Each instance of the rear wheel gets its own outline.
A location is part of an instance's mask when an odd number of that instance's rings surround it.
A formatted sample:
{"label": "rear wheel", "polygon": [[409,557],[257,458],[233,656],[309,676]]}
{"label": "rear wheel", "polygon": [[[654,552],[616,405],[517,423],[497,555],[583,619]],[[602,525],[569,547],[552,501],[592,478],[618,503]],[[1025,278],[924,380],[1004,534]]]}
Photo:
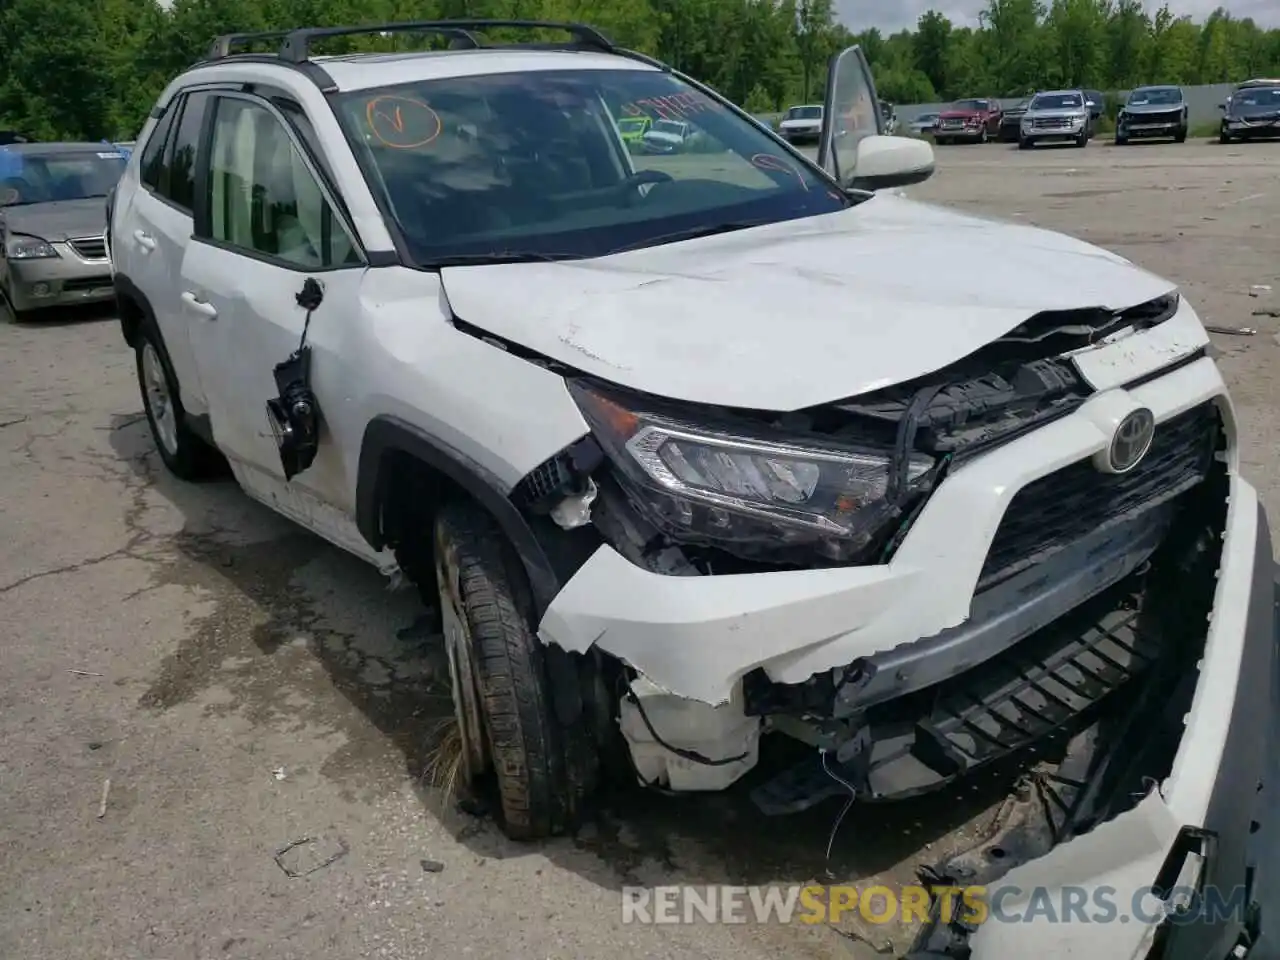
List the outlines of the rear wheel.
{"label": "rear wheel", "polygon": [[444,506],[435,519],[435,564],[456,717],[462,737],[463,777],[472,780],[491,770],[497,785],[503,831],[512,839],[533,840],[565,832],[578,822],[598,780],[596,753],[581,720],[566,726],[556,719],[543,649],[534,629],[529,595],[520,562],[488,515],[470,503],[458,502]]}
{"label": "rear wheel", "polygon": [[1125,145],[1129,142],[1127,136],[1117,133],[1115,139],[1115,146],[1121,146]]}
{"label": "rear wheel", "polygon": [[1224,125],[1220,130],[1219,139],[1220,144],[1227,144],[1231,142],[1233,138],[1228,134]]}
{"label": "rear wheel", "polygon": [[224,463],[220,455],[188,426],[182,405],[177,380],[159,334],[150,322],[143,322],[137,330],[135,342],[136,368],[145,413],[160,457],[169,471],[184,480],[197,480],[216,475]]}
{"label": "rear wheel", "polygon": [[1076,139],[1075,144],[1079,148],[1084,148],[1088,146],[1090,135],[1091,134],[1087,126]]}

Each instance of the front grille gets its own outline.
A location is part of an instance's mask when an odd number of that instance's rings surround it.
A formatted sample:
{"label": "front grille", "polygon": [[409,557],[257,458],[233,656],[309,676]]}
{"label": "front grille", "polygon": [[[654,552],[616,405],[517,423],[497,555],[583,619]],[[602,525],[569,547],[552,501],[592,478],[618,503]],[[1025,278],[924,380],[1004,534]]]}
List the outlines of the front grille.
{"label": "front grille", "polygon": [[106,246],[104,237],[86,237],[68,240],[70,248],[80,257],[87,260],[107,260]]}
{"label": "front grille", "polygon": [[1128,123],[1135,125],[1171,123],[1181,122],[1181,110],[1156,113],[1140,113],[1129,115],[1127,119]]}
{"label": "front grille", "polygon": [[1049,129],[1068,128],[1071,122],[1065,118],[1035,118],[1033,121],[1033,127],[1037,129]]}
{"label": "front grille", "polygon": [[101,276],[83,277],[70,279],[63,282],[62,288],[65,293],[102,289],[109,289],[114,285],[111,275],[99,275]]}
{"label": "front grille", "polygon": [[995,535],[977,586],[980,591],[1041,561],[1085,533],[1101,529],[1167,501],[1198,484],[1208,475],[1217,438],[1218,416],[1214,403],[1208,402],[1158,425],[1149,451],[1140,464],[1128,473],[1112,475],[1099,472],[1088,459],[1076,462],[1027,485],[1014,496]]}

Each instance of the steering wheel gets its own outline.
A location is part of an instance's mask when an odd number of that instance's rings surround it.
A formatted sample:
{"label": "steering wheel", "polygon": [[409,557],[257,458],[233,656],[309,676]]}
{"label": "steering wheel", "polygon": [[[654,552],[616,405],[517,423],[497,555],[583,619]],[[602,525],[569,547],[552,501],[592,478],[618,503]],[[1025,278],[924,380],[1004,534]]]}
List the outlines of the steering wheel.
{"label": "steering wheel", "polygon": [[651,169],[644,169],[636,172],[627,177],[617,185],[618,191],[623,195],[625,204],[629,206],[633,205],[636,198],[644,196],[638,188],[648,185],[671,182],[675,179],[669,174],[663,171]]}

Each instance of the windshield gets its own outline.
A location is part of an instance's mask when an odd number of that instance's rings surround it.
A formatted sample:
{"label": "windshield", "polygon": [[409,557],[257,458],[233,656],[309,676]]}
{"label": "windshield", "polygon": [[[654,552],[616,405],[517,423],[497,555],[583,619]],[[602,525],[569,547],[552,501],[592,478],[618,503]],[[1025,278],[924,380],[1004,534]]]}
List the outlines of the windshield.
{"label": "windshield", "polygon": [[115,184],[126,166],[127,158],[123,151],[109,150],[62,151],[43,153],[21,152],[0,148],[0,206],[9,206],[104,197]]}
{"label": "windshield", "polygon": [[1129,97],[1128,104],[1133,106],[1148,105],[1176,105],[1182,102],[1181,91],[1175,88],[1153,88],[1151,89],[1141,89],[1133,91]]}
{"label": "windshield", "polygon": [[929,122],[937,120],[940,114],[935,113],[926,113],[918,116],[917,118],[917,122]]}
{"label": "windshield", "polygon": [[[812,216],[844,209],[854,202],[808,165],[792,156],[757,124],[662,71],[622,69],[525,72],[448,78],[343,94],[337,110],[373,190],[402,237],[409,259],[422,266],[463,259],[571,258],[600,256],[628,248],[669,241],[674,234],[725,229]],[[687,125],[687,137],[665,150],[652,151],[618,137],[612,117],[639,116]]]}
{"label": "windshield", "polygon": [[800,119],[821,119],[822,115],[822,107],[818,106],[806,106],[802,107],[794,107],[789,109],[786,118],[791,120]]}
{"label": "windshield", "polygon": [[967,99],[956,101],[951,108],[958,111],[979,111],[988,109],[988,101],[980,99]]}
{"label": "windshield", "polygon": [[1232,99],[1233,104],[1249,106],[1280,106],[1280,86],[1276,87],[1264,87],[1244,89],[1235,94]]}
{"label": "windshield", "polygon": [[1030,105],[1029,110],[1060,110],[1081,108],[1084,104],[1082,95],[1077,93],[1067,93],[1063,94],[1045,94],[1036,96]]}
{"label": "windshield", "polygon": [[650,121],[646,118],[632,117],[619,118],[617,122],[619,130],[624,134],[643,132],[648,129]]}

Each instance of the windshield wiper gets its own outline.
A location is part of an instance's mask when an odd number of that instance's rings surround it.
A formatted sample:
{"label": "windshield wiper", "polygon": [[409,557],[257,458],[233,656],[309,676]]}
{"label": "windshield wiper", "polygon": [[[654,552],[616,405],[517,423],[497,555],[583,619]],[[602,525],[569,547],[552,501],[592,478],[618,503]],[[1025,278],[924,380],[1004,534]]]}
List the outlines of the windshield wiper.
{"label": "windshield wiper", "polygon": [[425,269],[438,269],[446,267],[541,262],[545,263],[584,259],[582,254],[525,252],[506,252],[462,254],[439,257],[423,262],[421,266]]}
{"label": "windshield wiper", "polygon": [[645,239],[610,250],[609,255],[650,247],[743,230],[779,221],[763,219],[755,220],[731,221],[718,224],[701,226]]}

